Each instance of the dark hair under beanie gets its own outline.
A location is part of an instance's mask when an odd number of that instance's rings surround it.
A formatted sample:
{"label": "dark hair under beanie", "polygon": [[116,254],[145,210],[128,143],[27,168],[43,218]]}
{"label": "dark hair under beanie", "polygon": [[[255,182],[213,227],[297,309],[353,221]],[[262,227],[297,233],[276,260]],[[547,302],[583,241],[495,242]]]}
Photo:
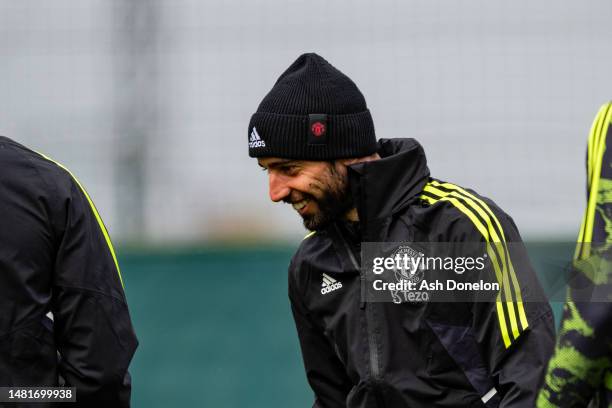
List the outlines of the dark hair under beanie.
{"label": "dark hair under beanie", "polygon": [[302,54],[279,78],[272,89],[265,97],[250,121],[248,132],[249,152],[250,157],[277,157],[310,160],[331,160],[340,158],[359,157],[373,154],[377,148],[375,133],[372,119],[363,96],[353,81],[316,53]]}

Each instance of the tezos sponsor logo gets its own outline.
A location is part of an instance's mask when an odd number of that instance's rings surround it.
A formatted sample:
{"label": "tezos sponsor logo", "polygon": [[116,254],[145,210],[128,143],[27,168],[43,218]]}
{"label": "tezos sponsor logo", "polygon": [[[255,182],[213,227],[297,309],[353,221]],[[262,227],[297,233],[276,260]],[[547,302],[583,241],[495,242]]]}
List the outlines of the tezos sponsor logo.
{"label": "tezos sponsor logo", "polygon": [[[408,246],[399,246],[399,247],[393,254],[393,259],[397,256],[403,259],[407,258],[409,262],[403,263],[402,267],[393,269],[396,282],[409,282],[415,285],[423,279],[424,275],[424,266],[422,262],[424,254]],[[405,302],[412,303],[416,303],[429,301],[429,293],[421,291],[397,290],[389,290],[393,303],[400,304]]]}

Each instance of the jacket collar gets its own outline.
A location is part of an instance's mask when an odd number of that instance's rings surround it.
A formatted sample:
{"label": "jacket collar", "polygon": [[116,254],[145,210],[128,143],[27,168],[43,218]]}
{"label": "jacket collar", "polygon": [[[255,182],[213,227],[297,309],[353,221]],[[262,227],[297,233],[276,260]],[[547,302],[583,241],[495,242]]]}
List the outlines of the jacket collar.
{"label": "jacket collar", "polygon": [[360,220],[362,234],[362,240],[376,240],[378,234],[372,234],[377,229],[391,216],[404,208],[416,199],[428,180],[430,175],[423,148],[416,140],[408,138],[400,139],[381,139],[378,143],[378,152],[381,157],[380,160],[359,163],[349,166],[349,182]]}

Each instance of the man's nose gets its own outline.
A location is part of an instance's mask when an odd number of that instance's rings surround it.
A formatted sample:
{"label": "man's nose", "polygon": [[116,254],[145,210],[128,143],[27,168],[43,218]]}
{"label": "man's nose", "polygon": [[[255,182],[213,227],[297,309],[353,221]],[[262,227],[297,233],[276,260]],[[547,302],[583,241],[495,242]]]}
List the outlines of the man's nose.
{"label": "man's nose", "polygon": [[287,181],[282,175],[279,175],[274,172],[269,172],[269,191],[270,199],[275,202],[281,201],[281,200],[289,195],[291,190],[288,186]]}

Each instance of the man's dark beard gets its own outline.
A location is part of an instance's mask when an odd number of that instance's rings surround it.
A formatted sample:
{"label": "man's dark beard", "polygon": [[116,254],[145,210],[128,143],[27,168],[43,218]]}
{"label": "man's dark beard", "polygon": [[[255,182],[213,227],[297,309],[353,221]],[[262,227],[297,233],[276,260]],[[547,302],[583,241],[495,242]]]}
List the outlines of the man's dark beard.
{"label": "man's dark beard", "polygon": [[332,223],[342,218],[348,211],[354,207],[354,202],[349,187],[347,175],[342,175],[337,172],[333,163],[330,167],[333,183],[321,198],[316,198],[311,195],[308,198],[317,202],[319,210],[316,214],[303,216],[303,223],[306,229],[313,231],[324,229]]}

